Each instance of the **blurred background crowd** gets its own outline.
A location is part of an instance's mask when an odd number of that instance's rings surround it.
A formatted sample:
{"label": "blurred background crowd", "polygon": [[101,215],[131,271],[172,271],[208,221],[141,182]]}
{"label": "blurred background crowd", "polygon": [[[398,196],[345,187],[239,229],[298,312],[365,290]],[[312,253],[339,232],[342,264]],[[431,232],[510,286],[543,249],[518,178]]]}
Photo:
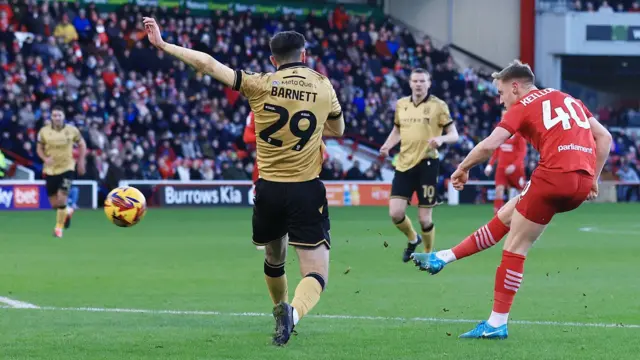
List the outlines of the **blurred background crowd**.
{"label": "blurred background crowd", "polygon": [[[417,39],[409,30],[389,21],[348,15],[341,6],[326,15],[310,15],[304,18],[283,15],[253,14],[249,12],[217,11],[206,17],[198,17],[181,10],[142,7],[126,4],[111,12],[101,12],[92,3],[85,7],[66,2],[0,1],[0,147],[6,156],[39,172],[42,164],[35,151],[36,133],[48,119],[52,105],[64,105],[68,121],[80,128],[89,147],[87,179],[99,180],[105,189],[114,188],[120,179],[248,180],[253,169],[255,152],[241,140],[250,108],[238,93],[215,82],[151,47],[146,38],[141,19],[143,15],[158,18],[165,41],[206,52],[232,67],[261,72],[274,71],[269,61],[269,39],[277,30],[295,30],[304,34],[308,43],[308,65],[331,79],[338,93],[347,121],[347,137],[376,150],[392,129],[394,107],[397,99],[410,93],[407,80],[411,68],[423,67],[433,75],[431,93],[447,101],[461,136],[460,141],[445,152],[441,170],[443,179],[448,177],[468,151],[491,131],[499,120],[501,108],[487,73],[457,66],[447,48],[436,48],[429,38]],[[640,139],[615,132],[611,158],[604,175],[613,179],[638,179]],[[380,163],[365,169],[358,163],[348,170],[329,154],[322,173],[323,179],[380,180]],[[639,11],[637,1],[575,1],[573,9],[583,11]],[[613,108],[591,109],[605,125],[618,125],[638,112],[638,107]],[[530,150],[527,168],[530,173],[536,166],[537,155]],[[485,179],[482,169],[476,168],[472,174],[475,179]]]}

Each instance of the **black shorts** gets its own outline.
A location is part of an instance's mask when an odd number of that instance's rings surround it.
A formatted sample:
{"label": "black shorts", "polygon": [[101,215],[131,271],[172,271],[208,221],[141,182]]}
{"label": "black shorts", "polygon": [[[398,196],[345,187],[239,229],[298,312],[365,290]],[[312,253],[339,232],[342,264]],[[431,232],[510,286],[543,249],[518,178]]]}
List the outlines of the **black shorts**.
{"label": "black shorts", "polygon": [[61,190],[68,193],[70,189],[72,184],[72,180],[74,179],[75,175],[73,171],[69,171],[56,175],[45,175],[46,189],[48,196],[53,196],[57,194],[59,190]]}
{"label": "black shorts", "polygon": [[253,229],[253,242],[257,245],[264,245],[281,238],[287,234],[289,235],[289,244],[296,246],[314,248],[323,244],[330,249],[330,225],[325,186],[319,179],[298,183],[285,183],[275,182],[259,179],[256,183],[252,223]]}
{"label": "black shorts", "polygon": [[414,192],[417,192],[419,207],[433,207],[440,204],[440,199],[439,192],[437,187],[440,163],[439,159],[424,159],[416,166],[404,172],[396,170],[392,183],[391,198],[398,198],[405,199],[410,203]]}

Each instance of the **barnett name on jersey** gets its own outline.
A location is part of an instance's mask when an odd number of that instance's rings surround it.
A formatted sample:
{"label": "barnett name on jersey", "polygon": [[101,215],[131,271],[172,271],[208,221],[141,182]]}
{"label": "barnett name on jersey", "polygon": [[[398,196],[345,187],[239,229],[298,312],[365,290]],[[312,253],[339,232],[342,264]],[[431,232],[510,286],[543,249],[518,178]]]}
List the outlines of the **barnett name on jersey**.
{"label": "barnett name on jersey", "polygon": [[341,107],[330,80],[321,74],[299,62],[281,65],[275,73],[252,73],[236,69],[233,89],[240,91],[248,100],[254,116],[257,150],[257,160],[261,179],[277,182],[305,182],[319,177],[323,161],[322,154],[322,134],[325,122],[343,119]]}

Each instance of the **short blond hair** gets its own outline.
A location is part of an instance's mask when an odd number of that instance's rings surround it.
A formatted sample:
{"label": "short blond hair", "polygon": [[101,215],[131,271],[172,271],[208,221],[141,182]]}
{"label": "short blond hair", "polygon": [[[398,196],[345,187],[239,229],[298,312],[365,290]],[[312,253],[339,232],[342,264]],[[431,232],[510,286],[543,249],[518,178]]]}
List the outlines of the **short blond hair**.
{"label": "short blond hair", "polygon": [[495,72],[491,75],[494,80],[508,81],[516,79],[525,81],[529,83],[535,83],[535,76],[530,66],[518,60],[515,60],[506,67],[499,72]]}

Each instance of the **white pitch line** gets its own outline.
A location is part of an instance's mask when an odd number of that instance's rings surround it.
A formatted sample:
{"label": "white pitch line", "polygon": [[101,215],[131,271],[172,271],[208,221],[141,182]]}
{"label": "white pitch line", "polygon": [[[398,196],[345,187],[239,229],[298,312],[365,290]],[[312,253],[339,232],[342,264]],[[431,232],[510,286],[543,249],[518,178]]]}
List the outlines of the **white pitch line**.
{"label": "white pitch line", "polygon": [[24,302],[6,297],[0,296],[0,303],[6,304],[7,306],[12,308],[27,309],[37,309],[40,308],[36,305],[30,303]]}
{"label": "white pitch line", "polygon": [[[269,317],[273,315],[266,313],[246,312],[240,313],[212,311],[169,310],[134,309],[120,308],[71,307],[59,307],[43,306],[34,308],[20,307],[0,307],[7,309],[34,309],[48,311],[92,312],[115,313],[131,313],[161,315],[167,314],[172,315],[216,316],[243,317]],[[411,318],[399,317],[367,316],[335,315],[309,315],[306,317],[325,319],[354,320],[388,321],[407,322],[455,323],[477,323],[481,320],[465,319],[453,319],[426,317],[415,317]],[[640,325],[636,324],[587,323],[577,322],[533,321],[522,320],[512,320],[510,324],[529,325],[542,325],[553,326],[576,327],[613,328],[623,328],[640,329]]]}
{"label": "white pitch line", "polygon": [[594,227],[582,227],[577,230],[584,232],[596,233],[607,234],[628,235],[640,235],[640,231],[626,230],[603,229],[602,228]]}

